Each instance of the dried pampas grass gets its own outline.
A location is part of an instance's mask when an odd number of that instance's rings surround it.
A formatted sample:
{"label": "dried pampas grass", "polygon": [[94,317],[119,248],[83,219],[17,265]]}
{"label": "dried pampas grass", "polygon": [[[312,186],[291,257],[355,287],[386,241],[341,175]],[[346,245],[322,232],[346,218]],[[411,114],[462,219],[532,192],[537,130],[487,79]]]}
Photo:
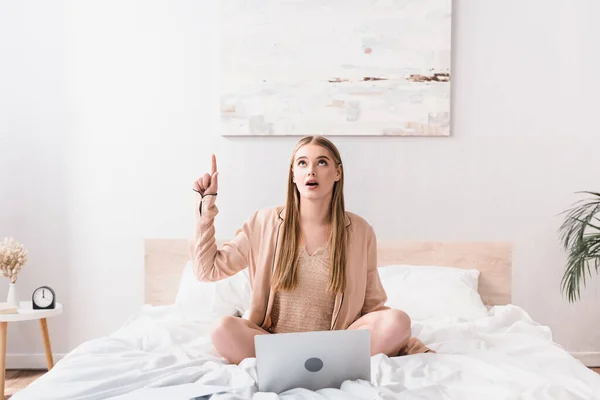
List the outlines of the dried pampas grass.
{"label": "dried pampas grass", "polygon": [[11,283],[15,283],[17,281],[18,275],[22,267],[28,261],[28,253],[26,249],[24,249],[23,245],[17,242],[12,238],[5,238],[0,247],[0,272],[4,277],[9,278]]}

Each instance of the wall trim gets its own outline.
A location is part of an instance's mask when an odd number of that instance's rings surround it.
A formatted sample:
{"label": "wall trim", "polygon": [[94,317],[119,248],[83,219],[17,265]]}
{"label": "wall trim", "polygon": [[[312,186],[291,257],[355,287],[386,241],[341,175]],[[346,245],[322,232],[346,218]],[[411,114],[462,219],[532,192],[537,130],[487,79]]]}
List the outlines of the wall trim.
{"label": "wall trim", "polygon": [[[6,369],[47,369],[46,358],[45,353],[40,353],[36,354],[6,354]],[[53,353],[53,360],[55,365],[60,359],[64,358],[65,354],[59,353]]]}

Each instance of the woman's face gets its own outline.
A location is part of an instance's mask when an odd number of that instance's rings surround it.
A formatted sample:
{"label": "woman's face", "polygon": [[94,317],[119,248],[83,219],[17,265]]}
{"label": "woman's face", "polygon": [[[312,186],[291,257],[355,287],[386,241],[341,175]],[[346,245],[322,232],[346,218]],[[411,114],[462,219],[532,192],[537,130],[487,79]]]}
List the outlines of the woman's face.
{"label": "woman's face", "polygon": [[336,164],[330,151],[323,147],[313,144],[308,144],[303,146],[296,152],[293,163],[293,180],[297,187],[301,197],[309,199],[319,199],[330,195],[333,189],[334,183],[339,180],[341,176],[340,169]]}

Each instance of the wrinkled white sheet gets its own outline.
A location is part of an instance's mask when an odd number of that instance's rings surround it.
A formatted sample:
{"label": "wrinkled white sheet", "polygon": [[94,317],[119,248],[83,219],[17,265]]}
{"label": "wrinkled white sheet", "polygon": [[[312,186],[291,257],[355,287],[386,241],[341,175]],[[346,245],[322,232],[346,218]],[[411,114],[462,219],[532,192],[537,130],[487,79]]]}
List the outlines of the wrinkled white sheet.
{"label": "wrinkled white sheet", "polygon": [[157,387],[189,383],[198,383],[239,388],[234,393],[213,395],[213,399],[439,399],[523,399],[558,399],[581,400],[600,399],[600,377],[553,342],[549,328],[535,323],[520,307],[510,305],[491,308],[487,317],[468,322],[450,318],[414,322],[412,334],[438,352],[391,358],[382,355],[372,356],[372,382],[348,381],[339,389],[327,389],[316,392],[294,389],[280,395],[257,393],[255,359],[247,359],[238,366],[228,364],[215,354],[210,340],[211,324],[186,321],[173,306],[157,307],[143,311],[110,336],[86,342],[67,355],[49,372],[13,396],[11,400],[102,399],[129,394],[127,400],[140,388]]}

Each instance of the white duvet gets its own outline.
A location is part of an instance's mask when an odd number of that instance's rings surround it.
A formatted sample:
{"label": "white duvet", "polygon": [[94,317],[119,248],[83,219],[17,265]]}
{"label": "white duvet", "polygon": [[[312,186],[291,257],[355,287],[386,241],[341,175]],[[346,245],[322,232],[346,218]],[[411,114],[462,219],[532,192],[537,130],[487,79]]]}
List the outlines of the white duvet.
{"label": "white duvet", "polygon": [[117,398],[128,393],[127,399],[135,398],[136,391],[140,392],[139,399],[146,398],[139,389],[190,383],[197,383],[232,387],[238,389],[231,393],[213,395],[213,399],[425,399],[600,399],[600,377],[553,342],[549,328],[535,323],[520,307],[510,305],[491,308],[487,317],[466,321],[453,318],[439,318],[413,323],[413,334],[438,352],[391,358],[381,355],[372,357],[372,381],[347,381],[338,389],[328,389],[315,392],[296,389],[277,395],[257,392],[255,359],[247,359],[238,366],[228,364],[215,354],[210,339],[211,324],[184,320],[174,306],[158,307],[145,310],[131,319],[112,335],[82,344],[55,365],[52,370],[13,396],[11,400],[92,399]]}

